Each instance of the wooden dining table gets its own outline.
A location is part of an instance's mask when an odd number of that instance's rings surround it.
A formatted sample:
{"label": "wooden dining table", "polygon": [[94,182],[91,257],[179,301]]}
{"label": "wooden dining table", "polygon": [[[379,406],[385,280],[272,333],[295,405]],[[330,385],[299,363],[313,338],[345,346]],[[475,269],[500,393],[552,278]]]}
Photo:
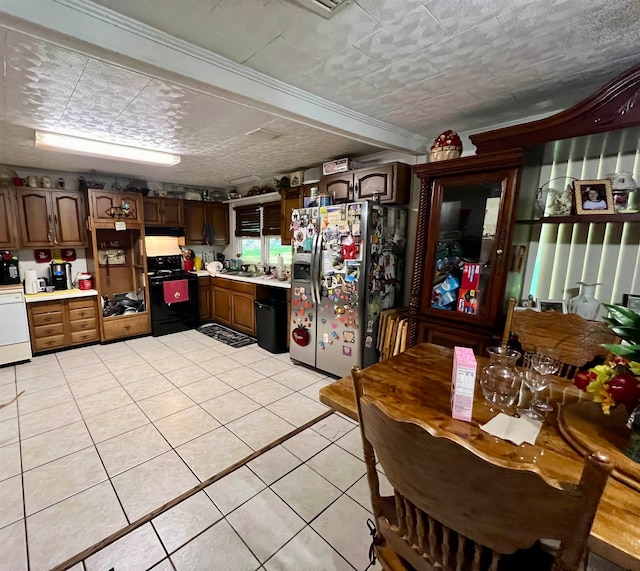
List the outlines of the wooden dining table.
{"label": "wooden dining table", "polygon": [[[450,402],[453,350],[423,342],[401,354],[364,369],[363,392],[376,401],[400,411],[404,417],[428,430],[436,429],[476,453],[520,468],[529,467],[545,477],[567,483],[578,483],[583,467],[583,450],[570,444],[559,427],[559,410],[561,418],[563,407],[570,407],[580,401],[580,392],[567,380],[554,377],[548,393],[548,401],[555,411],[548,413],[534,445],[522,444],[518,446],[489,434],[479,427],[497,414],[484,399],[477,379],[471,423],[452,419]],[[640,570],[640,491],[626,480],[618,478],[612,473],[604,491],[589,539],[589,549],[594,553],[627,569]],[[358,417],[351,378],[346,377],[320,389],[320,401],[357,421]],[[489,363],[486,357],[476,356],[478,372]],[[597,447],[607,454],[606,443],[599,442]],[[585,406],[596,406],[598,403],[584,402]]]}

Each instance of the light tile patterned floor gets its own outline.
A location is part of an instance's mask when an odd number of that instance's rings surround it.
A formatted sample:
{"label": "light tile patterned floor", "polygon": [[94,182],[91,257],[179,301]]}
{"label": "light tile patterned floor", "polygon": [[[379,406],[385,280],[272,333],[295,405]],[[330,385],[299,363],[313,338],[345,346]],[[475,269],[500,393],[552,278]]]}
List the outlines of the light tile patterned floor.
{"label": "light tile patterned floor", "polygon": [[[85,570],[144,570],[211,571],[263,570],[274,571],[338,571],[380,569],[369,565],[368,554],[371,539],[365,522],[372,517],[364,462],[341,446],[351,447],[360,437],[356,423],[336,414],[333,422],[329,423],[334,442],[318,433],[329,429],[325,423],[318,423],[270,450],[145,524],[84,561]],[[381,489],[384,494],[392,493],[384,474],[380,473]]]}
{"label": "light tile patterned floor", "polygon": [[[317,390],[331,379],[292,364],[286,354],[275,357],[254,346],[235,351],[193,331],[159,338],[145,338],[38,357],[30,364],[0,369],[0,403],[24,388],[27,392],[17,403],[0,411],[0,569],[13,571],[50,569],[134,521],[258,448],[326,410],[317,400]],[[379,571],[367,561],[371,539],[365,522],[372,516],[359,432],[354,421],[335,413],[264,453],[72,567],[72,571],[211,571],[263,570],[270,571]],[[613,571],[620,569],[594,556],[589,561],[589,570]],[[383,473],[379,473],[382,494],[392,493]]]}
{"label": "light tile patterned floor", "polygon": [[[331,381],[322,374],[294,365],[287,354],[274,355],[254,345],[236,350],[194,331],[154,338],[150,337],[77,349],[36,357],[30,363],[0,368],[0,402],[5,402],[24,390],[17,402],[0,410],[0,567],[4,569],[27,569],[27,548],[30,570],[49,569],[173,499],[203,481],[328,410],[317,399],[317,391],[305,395],[299,390]],[[207,495],[201,492],[155,526],[145,525],[114,551],[107,549],[85,563],[87,569],[110,569],[114,557],[123,557],[116,569],[141,569],[150,567],[176,548],[213,523],[209,519],[219,512]],[[268,462],[262,460],[262,474],[271,483],[284,474],[269,472]],[[145,544],[149,559],[140,559],[139,546]],[[210,541],[225,540],[221,526]],[[232,502],[221,500],[228,510]]]}

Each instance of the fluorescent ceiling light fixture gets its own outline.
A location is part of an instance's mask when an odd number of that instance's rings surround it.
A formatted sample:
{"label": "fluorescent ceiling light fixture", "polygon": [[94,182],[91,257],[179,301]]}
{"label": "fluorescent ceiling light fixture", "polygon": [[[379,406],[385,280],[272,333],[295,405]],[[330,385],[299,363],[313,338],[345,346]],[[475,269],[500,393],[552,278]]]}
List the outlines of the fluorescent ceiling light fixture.
{"label": "fluorescent ceiling light fixture", "polygon": [[176,154],[105,142],[72,136],[48,132],[35,131],[35,148],[89,156],[108,158],[138,163],[144,163],[163,166],[172,166],[180,163],[181,157]]}

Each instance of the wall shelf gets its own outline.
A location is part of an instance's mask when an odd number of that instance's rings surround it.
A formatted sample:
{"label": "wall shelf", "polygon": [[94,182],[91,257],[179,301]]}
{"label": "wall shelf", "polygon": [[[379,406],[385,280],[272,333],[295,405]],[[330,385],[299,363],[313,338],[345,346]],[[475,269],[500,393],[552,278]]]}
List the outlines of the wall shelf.
{"label": "wall shelf", "polygon": [[640,221],[640,213],[617,213],[619,214],[585,215],[553,216],[529,220],[517,220],[515,224],[526,225],[553,224],[562,224],[567,223],[571,224],[582,223],[615,223],[636,222]]}

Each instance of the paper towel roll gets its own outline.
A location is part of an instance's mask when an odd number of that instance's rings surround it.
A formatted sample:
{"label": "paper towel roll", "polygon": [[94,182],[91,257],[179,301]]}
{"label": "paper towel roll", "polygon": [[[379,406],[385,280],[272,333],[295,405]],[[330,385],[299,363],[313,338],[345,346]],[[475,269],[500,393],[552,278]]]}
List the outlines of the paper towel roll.
{"label": "paper towel roll", "polygon": [[37,274],[36,270],[26,270],[24,276],[25,274],[25,293],[29,294],[33,294],[38,293]]}

